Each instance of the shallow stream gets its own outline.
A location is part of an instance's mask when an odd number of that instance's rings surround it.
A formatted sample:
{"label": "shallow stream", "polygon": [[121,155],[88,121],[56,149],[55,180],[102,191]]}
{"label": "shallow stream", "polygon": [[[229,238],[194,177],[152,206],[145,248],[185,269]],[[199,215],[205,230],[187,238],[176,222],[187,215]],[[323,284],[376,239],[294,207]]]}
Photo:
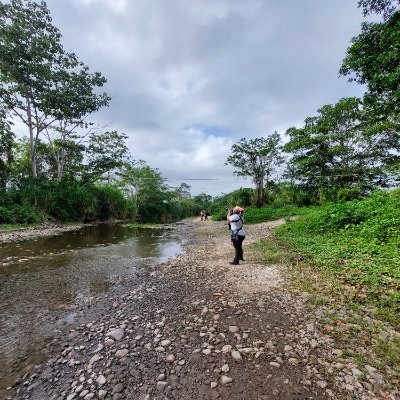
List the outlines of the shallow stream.
{"label": "shallow stream", "polygon": [[168,229],[130,228],[114,224],[104,224],[96,226],[85,227],[80,230],[53,237],[0,245],[0,381],[10,383],[10,378],[29,362],[39,362],[44,345],[60,330],[74,323],[81,307],[87,307],[95,296],[106,292],[123,280],[130,279],[134,280],[141,268],[146,268],[178,254],[181,250],[179,239]]}

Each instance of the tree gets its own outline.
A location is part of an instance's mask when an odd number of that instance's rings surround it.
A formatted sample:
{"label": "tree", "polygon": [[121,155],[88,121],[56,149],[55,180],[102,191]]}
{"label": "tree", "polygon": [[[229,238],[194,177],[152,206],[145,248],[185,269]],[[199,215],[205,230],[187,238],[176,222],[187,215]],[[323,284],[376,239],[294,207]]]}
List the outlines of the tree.
{"label": "tree", "polygon": [[44,1],[38,3],[26,0],[12,0],[8,3],[0,2],[0,96],[2,100],[18,119],[27,125],[29,132],[32,176],[37,177],[36,149],[40,134],[57,121],[65,121],[73,123],[101,107],[108,104],[109,98],[105,93],[99,95],[94,92],[94,88],[102,86],[106,80],[97,72],[93,74],[89,73],[89,68],[79,61],[75,54],[65,52],[60,42],[61,35],[58,29],[53,26],[50,13]]}
{"label": "tree", "polygon": [[7,183],[11,168],[11,164],[13,159],[13,150],[14,138],[15,136],[11,130],[11,126],[6,117],[6,109],[0,109],[0,188],[5,188]]}
{"label": "tree", "polygon": [[238,176],[250,177],[255,185],[256,191],[255,203],[258,207],[263,204],[264,197],[263,193],[264,183],[270,180],[277,167],[283,163],[283,157],[281,156],[280,135],[276,132],[267,138],[256,138],[248,141],[244,138],[241,139],[231,147],[232,153],[227,159],[226,165],[230,164],[238,169],[233,173]]}
{"label": "tree", "polygon": [[88,161],[85,168],[84,179],[86,181],[94,181],[98,179],[103,175],[110,172],[115,169],[124,166],[127,160],[128,154],[128,149],[125,143],[127,136],[126,134],[115,131],[100,132],[102,133],[92,132],[90,135],[90,139],[86,149]]}
{"label": "tree", "polygon": [[400,4],[400,0],[358,0],[358,7],[362,7],[364,16],[366,16],[372,13],[383,14],[384,18],[387,19],[399,8]]}
{"label": "tree", "polygon": [[186,200],[191,199],[191,194],[190,192],[191,186],[183,182],[179,187],[175,188],[174,192],[177,199],[183,201],[181,200]]}
{"label": "tree", "polygon": [[362,25],[362,31],[360,35],[352,39],[352,45],[347,49],[347,53],[340,70],[340,74],[350,76],[349,80],[362,84],[367,86],[367,92],[364,97],[364,107],[369,108],[377,121],[381,121],[389,119],[396,120],[399,118],[400,98],[400,11],[392,15],[388,21],[381,23],[370,23],[364,22]]}
{"label": "tree", "polygon": [[330,191],[336,195],[347,191],[359,194],[370,188],[378,185],[382,186],[389,184],[389,178],[385,173],[388,164],[394,161],[397,156],[393,152],[394,148],[391,133],[386,130],[374,130],[369,128],[360,99],[354,98],[344,98],[334,105],[326,105],[318,110],[318,116],[306,118],[304,128],[290,128],[286,133],[290,139],[284,147],[284,151],[292,153],[292,158],[289,164],[290,176],[303,186],[307,188],[316,195],[325,196]]}
{"label": "tree", "polygon": [[159,171],[148,166],[142,159],[138,161],[125,163],[122,171],[117,174],[122,177],[120,183],[134,200],[136,210],[136,214],[142,222],[161,222],[169,211],[169,203],[172,199],[174,195],[169,192],[169,188],[166,183],[166,179],[162,177]]}

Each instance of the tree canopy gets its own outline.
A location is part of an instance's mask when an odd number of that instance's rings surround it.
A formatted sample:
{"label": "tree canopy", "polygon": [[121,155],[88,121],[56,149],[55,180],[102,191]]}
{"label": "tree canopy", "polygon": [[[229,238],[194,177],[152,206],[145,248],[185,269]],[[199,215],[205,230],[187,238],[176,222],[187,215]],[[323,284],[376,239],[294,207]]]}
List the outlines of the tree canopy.
{"label": "tree canopy", "polygon": [[400,12],[396,12],[387,22],[377,23],[363,22],[361,34],[352,39],[352,45],[348,48],[347,53],[340,70],[341,75],[350,75],[350,80],[367,86],[367,92],[364,99],[366,106],[370,106],[378,120],[385,120],[389,118],[398,118],[400,105]]}
{"label": "tree canopy", "polygon": [[400,0],[358,0],[358,6],[362,8],[364,16],[366,16],[372,13],[379,14],[383,15],[386,20],[395,12],[399,9],[400,5]]}
{"label": "tree canopy", "polygon": [[244,138],[241,139],[231,147],[232,154],[227,159],[226,164],[230,164],[236,168],[234,172],[237,176],[250,177],[256,187],[256,196],[255,203],[260,206],[263,202],[263,192],[264,184],[270,179],[276,168],[283,163],[283,158],[280,149],[280,135],[276,132],[266,138],[257,138],[248,140]]}

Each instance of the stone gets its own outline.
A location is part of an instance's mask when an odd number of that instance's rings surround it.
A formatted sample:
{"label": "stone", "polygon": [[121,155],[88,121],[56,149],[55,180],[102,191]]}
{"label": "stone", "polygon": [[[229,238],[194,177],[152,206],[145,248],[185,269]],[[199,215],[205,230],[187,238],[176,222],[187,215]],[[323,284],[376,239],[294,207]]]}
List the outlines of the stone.
{"label": "stone", "polygon": [[278,362],[270,362],[269,364],[272,366],[277,367],[277,368],[281,366]]}
{"label": "stone", "polygon": [[239,330],[240,329],[236,326],[234,325],[230,325],[232,326],[229,326],[229,331],[233,333],[237,333]]}
{"label": "stone", "polygon": [[119,383],[115,385],[112,392],[113,394],[117,393],[121,393],[124,389],[124,385],[121,383]]}
{"label": "stone", "polygon": [[124,337],[125,333],[124,329],[122,328],[118,328],[110,331],[106,334],[106,336],[111,337],[117,341],[119,341]]}
{"label": "stone", "polygon": [[115,356],[118,358],[122,358],[126,356],[129,352],[129,350],[127,349],[121,349],[119,350],[115,353]]}
{"label": "stone", "polygon": [[166,361],[169,362],[174,362],[175,360],[175,356],[174,354],[170,354],[166,356]]}
{"label": "stone", "polygon": [[316,384],[317,386],[323,389],[327,387],[327,382],[323,381],[317,381]]}
{"label": "stone", "polygon": [[106,382],[106,378],[102,375],[99,375],[96,380],[96,381],[99,386],[103,386]]}
{"label": "stone", "polygon": [[168,347],[171,343],[171,341],[167,339],[162,341],[160,342],[162,343],[160,343],[162,347]]}
{"label": "stone", "polygon": [[167,383],[166,381],[158,381],[156,385],[156,389],[159,391],[164,391],[165,387],[166,389]]}
{"label": "stone", "polygon": [[232,346],[230,345],[224,345],[222,348],[222,352],[225,353],[227,353],[231,351],[232,350]]}
{"label": "stone", "polygon": [[229,371],[229,365],[227,364],[225,364],[221,367],[221,371],[226,373],[227,372]]}
{"label": "stone", "polygon": [[236,351],[232,351],[231,354],[232,358],[236,360],[237,361],[238,361],[242,360],[242,356],[241,356],[240,352]]}
{"label": "stone", "polygon": [[93,348],[92,352],[95,353],[99,352],[105,347],[100,343],[99,343]]}
{"label": "stone", "polygon": [[232,378],[225,375],[222,375],[220,379],[221,384],[223,385],[227,385],[233,381],[233,379]]}
{"label": "stone", "polygon": [[108,392],[105,390],[99,390],[98,394],[98,398],[101,400],[105,399],[105,396],[106,398]]}

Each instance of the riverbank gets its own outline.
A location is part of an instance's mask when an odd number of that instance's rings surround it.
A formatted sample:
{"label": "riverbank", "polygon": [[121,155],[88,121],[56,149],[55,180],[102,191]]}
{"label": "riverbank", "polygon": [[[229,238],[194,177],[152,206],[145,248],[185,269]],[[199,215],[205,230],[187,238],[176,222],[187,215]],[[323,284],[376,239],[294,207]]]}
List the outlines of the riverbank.
{"label": "riverbank", "polygon": [[[334,304],[316,304],[308,293],[297,291],[288,277],[291,272],[285,265],[263,263],[248,246],[272,238],[274,229],[281,221],[248,226],[244,250],[245,261],[238,266],[231,266],[227,263],[233,254],[225,222],[196,221],[174,224],[177,234],[185,238],[185,253],[161,265],[142,273],[134,283],[128,280],[121,282],[110,295],[94,299],[83,314],[79,324],[59,333],[48,347],[48,359],[40,365],[33,366],[8,390],[7,399],[114,399],[138,399],[142,400],[181,399],[185,400],[204,399],[354,399],[397,399],[399,395],[393,371],[382,365],[369,365],[366,360],[355,359],[347,348],[346,335],[353,337],[357,332],[357,326],[345,326],[332,323]],[[345,320],[346,315],[341,315],[339,321]]]}
{"label": "riverbank", "polygon": [[9,230],[0,231],[0,244],[5,243],[20,242],[25,240],[36,239],[44,237],[49,237],[59,235],[68,232],[78,230],[82,228],[83,224],[78,224],[66,225],[47,223],[49,224],[45,224],[31,227],[26,227],[18,228],[16,227]]}

